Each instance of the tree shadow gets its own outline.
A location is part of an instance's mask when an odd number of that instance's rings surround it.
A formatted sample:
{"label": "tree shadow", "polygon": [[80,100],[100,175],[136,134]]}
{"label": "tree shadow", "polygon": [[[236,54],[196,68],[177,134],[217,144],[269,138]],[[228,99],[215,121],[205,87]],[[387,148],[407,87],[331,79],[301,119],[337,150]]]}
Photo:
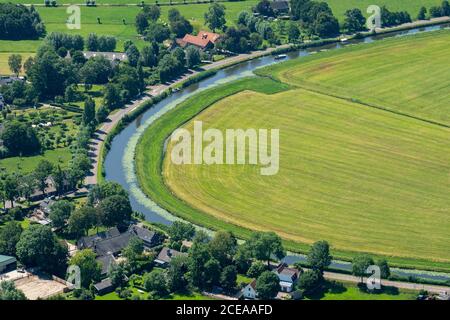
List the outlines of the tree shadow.
{"label": "tree shadow", "polygon": [[305,294],[305,298],[312,300],[319,300],[323,298],[324,298],[327,293],[336,294],[338,294],[343,293],[347,291],[347,288],[341,283],[333,281],[324,281],[321,285],[311,292]]}
{"label": "tree shadow", "polygon": [[357,286],[360,291],[369,294],[375,294],[375,295],[379,294],[398,295],[401,293],[397,287],[387,286],[382,286],[381,289],[377,289],[371,290],[368,289],[365,283],[359,283]]}

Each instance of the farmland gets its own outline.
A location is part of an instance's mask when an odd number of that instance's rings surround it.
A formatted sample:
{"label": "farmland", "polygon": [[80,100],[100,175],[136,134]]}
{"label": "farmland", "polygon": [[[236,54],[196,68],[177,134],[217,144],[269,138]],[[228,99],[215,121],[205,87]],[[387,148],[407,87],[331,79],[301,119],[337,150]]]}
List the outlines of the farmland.
{"label": "farmland", "polygon": [[[294,88],[268,92],[268,88],[279,86],[279,82],[266,82],[265,78],[227,85],[181,104],[156,122],[142,137],[136,156],[138,176],[143,190],[166,209],[194,222],[214,228],[228,228],[245,238],[249,229],[272,230],[281,235],[290,249],[304,251],[307,244],[320,239],[329,240],[338,256],[347,257],[353,252],[366,252],[390,257],[391,262],[406,266],[441,268],[450,261],[448,253],[449,201],[447,197],[449,162],[447,143],[450,132],[445,126],[420,120],[424,118],[445,124],[445,94],[449,79],[442,71],[449,48],[442,45],[450,35],[448,31],[436,33],[383,41],[370,45],[361,45],[291,61],[258,72],[288,83]],[[241,166],[173,165],[167,157],[162,161],[161,154],[163,142],[174,128],[193,118],[202,121],[204,128],[280,128],[280,172],[273,176],[260,176],[258,166]],[[381,55],[389,68],[379,73],[383,81],[373,76],[370,82],[372,91],[381,97],[375,102],[364,90],[362,59],[366,66],[380,65]],[[418,87],[412,83],[420,80],[420,74],[410,66],[419,64],[434,75]],[[412,93],[416,96],[427,95],[427,109],[410,103]],[[352,101],[333,86],[340,82],[345,90],[359,98]],[[339,66],[339,61],[345,61],[346,68],[328,72],[324,65]],[[256,82],[265,87],[254,91],[250,85]],[[395,86],[399,79],[405,80],[401,90]],[[391,102],[376,107],[369,104]],[[192,119],[185,127],[192,130]],[[158,169],[163,164],[163,178]],[[169,144],[167,152],[173,147]]]}

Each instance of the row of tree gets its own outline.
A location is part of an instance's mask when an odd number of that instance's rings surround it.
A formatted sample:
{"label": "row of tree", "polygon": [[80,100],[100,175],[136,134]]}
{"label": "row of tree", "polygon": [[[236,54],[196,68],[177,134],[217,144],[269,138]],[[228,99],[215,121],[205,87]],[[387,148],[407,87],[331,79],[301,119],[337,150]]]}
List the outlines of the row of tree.
{"label": "row of tree", "polygon": [[25,39],[36,39],[44,35],[45,35],[45,27],[39,15],[34,6],[27,7],[20,4],[4,3],[0,3],[0,39],[24,40]]}

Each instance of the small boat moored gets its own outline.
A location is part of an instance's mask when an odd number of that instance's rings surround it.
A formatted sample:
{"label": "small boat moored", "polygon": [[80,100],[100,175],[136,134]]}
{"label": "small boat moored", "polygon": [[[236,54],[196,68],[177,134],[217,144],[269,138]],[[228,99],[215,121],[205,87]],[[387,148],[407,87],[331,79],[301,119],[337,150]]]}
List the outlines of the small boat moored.
{"label": "small boat moored", "polygon": [[287,58],[287,55],[283,54],[280,54],[275,56],[275,60],[279,60]]}

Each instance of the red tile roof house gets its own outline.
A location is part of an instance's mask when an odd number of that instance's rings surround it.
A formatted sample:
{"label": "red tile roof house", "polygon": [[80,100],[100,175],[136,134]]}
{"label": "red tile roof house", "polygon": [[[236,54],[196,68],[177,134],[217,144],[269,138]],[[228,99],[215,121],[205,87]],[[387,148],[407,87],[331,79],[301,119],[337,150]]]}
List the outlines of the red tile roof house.
{"label": "red tile roof house", "polygon": [[220,39],[220,35],[215,33],[205,31],[201,31],[195,36],[196,35],[187,34],[181,39],[176,39],[177,44],[181,47],[184,48],[190,45],[196,46],[197,47],[203,50],[205,50],[213,48],[216,42]]}

